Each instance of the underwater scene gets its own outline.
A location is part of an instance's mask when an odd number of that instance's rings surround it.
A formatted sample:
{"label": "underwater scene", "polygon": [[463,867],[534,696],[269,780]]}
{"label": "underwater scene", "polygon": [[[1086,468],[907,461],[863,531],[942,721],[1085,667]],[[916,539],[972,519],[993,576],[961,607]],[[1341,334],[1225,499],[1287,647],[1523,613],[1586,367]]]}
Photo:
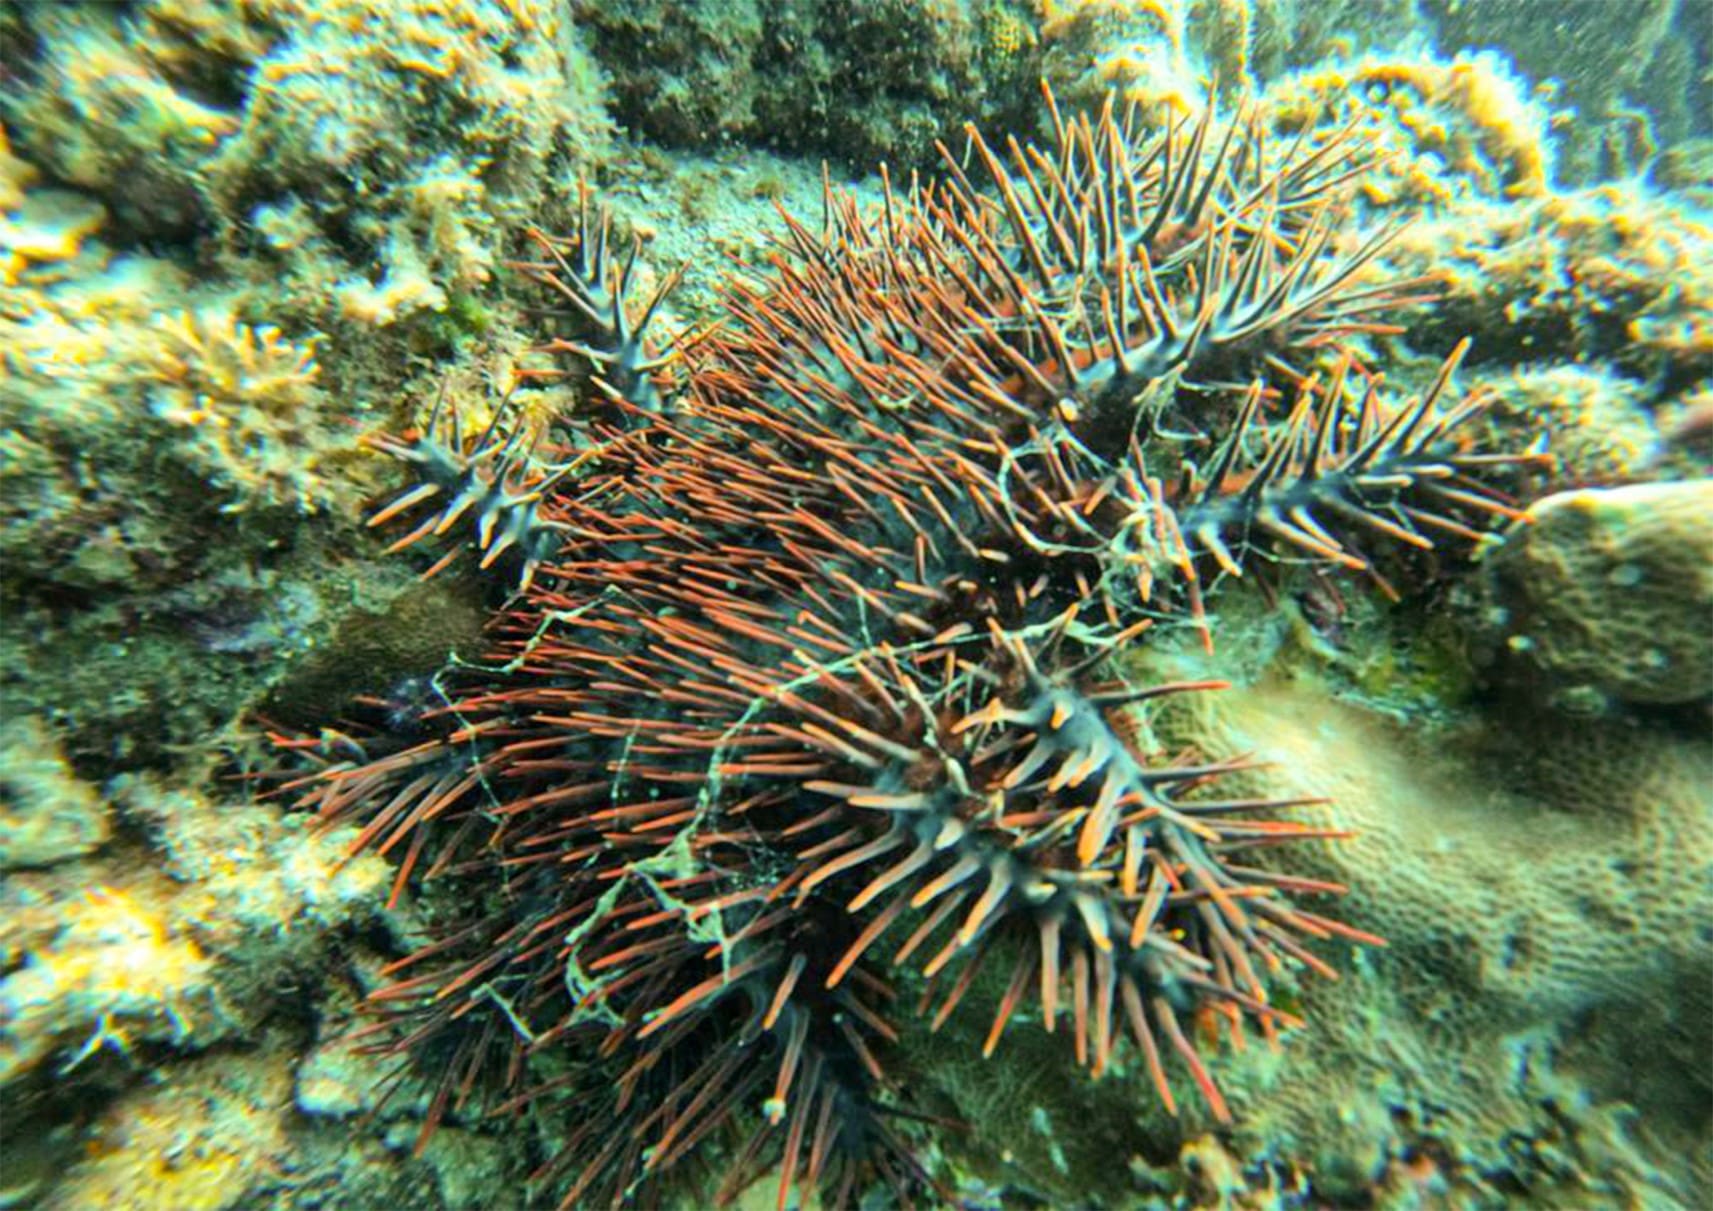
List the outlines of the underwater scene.
{"label": "underwater scene", "polygon": [[0,1211],[573,1211],[580,1208],[1167,1210],[1713,1207],[1713,0],[8,0],[0,5]]}

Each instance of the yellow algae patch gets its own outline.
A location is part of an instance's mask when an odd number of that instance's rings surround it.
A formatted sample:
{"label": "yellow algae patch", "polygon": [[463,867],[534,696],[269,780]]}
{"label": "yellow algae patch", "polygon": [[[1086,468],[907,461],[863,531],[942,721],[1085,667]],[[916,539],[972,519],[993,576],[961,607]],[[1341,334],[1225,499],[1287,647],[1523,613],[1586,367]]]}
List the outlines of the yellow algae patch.
{"label": "yellow algae patch", "polygon": [[101,228],[106,220],[106,211],[100,204],[82,195],[60,190],[39,190],[27,194],[0,216],[0,285],[16,286],[22,273],[33,263],[68,261],[77,256],[86,238]]}
{"label": "yellow algae patch", "polygon": [[132,1089],[108,1108],[94,1126],[83,1157],[44,1205],[52,1211],[68,1211],[72,1208],[124,1208],[128,1211],[212,1211],[257,1205],[259,1191],[284,1181],[292,1147],[286,1129],[292,1094],[290,1072],[283,1054],[261,1054],[203,1058],[175,1068],[170,1084]]}
{"label": "yellow algae patch", "polygon": [[271,1001],[269,978],[283,967],[313,968],[325,931],[376,908],[391,877],[386,859],[370,854],[348,859],[351,830],[316,831],[310,821],[254,806],[211,803],[199,794],[128,776],[110,784],[127,817],[152,831],[164,851],[139,864],[134,855],[108,854],[42,871],[14,872],[0,895],[0,961],[9,973],[0,978],[0,1087],[49,1062],[63,1070],[94,1063],[103,1052],[125,1052],[146,1041],[196,1051],[234,1035],[261,1001]]}
{"label": "yellow algae patch", "polygon": [[102,1049],[128,1050],[134,1041],[150,1038],[186,1039],[200,1018],[214,1009],[211,961],[181,923],[168,919],[158,897],[99,883],[61,905],[59,933],[52,945],[28,954],[22,967],[0,982],[0,1016],[7,1024],[0,1036],[0,1085],[39,1062],[72,1029],[86,1032],[61,1065],[69,1070]]}
{"label": "yellow algae patch", "polygon": [[[1470,179],[1485,191],[1521,198],[1546,195],[1552,166],[1549,136],[1550,115],[1494,54],[1479,54],[1455,59],[1369,57],[1302,71],[1268,90],[1267,101],[1277,121],[1301,126],[1329,114],[1341,122],[1356,116],[1382,149],[1395,148],[1413,160],[1433,155],[1454,173]],[[1426,166],[1418,163],[1408,171],[1396,164],[1388,166],[1391,175],[1402,175],[1408,193],[1447,200],[1446,189]]]}

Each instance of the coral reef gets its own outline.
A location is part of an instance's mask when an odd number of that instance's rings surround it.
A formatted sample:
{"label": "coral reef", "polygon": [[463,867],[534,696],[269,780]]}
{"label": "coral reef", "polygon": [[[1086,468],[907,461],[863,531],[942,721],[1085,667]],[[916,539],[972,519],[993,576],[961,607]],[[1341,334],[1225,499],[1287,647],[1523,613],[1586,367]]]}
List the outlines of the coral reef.
{"label": "coral reef", "polygon": [[200,1049],[243,1033],[248,1016],[266,1011],[271,981],[293,967],[313,969],[325,934],[370,911],[388,875],[382,863],[366,858],[345,862],[337,836],[306,836],[300,821],[281,817],[265,807],[216,808],[198,796],[134,777],[118,780],[110,790],[127,822],[152,832],[163,860],[137,865],[109,846],[87,864],[14,877],[7,889],[5,944],[8,972],[0,983],[0,1083],[12,1084],[52,1057],[67,1071],[103,1048],[126,1052],[146,1043]]}
{"label": "coral reef", "polygon": [[1446,61],[1430,55],[1375,55],[1294,73],[1268,94],[1283,114],[1304,122],[1330,110],[1342,120],[1357,120],[1390,154],[1387,171],[1371,180],[1369,187],[1388,195],[1450,201],[1455,191],[1472,190],[1480,196],[1540,197],[1549,190],[1555,144],[1546,137],[1550,113],[1533,98],[1501,57],[1487,51]]}
{"label": "coral reef", "polygon": [[1566,0],[1553,6],[1552,21],[1543,21],[1532,5],[1511,0],[1425,0],[1421,6],[1445,46],[1500,46],[1524,73],[1553,83],[1553,105],[1566,111],[1567,119],[1560,124],[1560,176],[1567,181],[1626,175],[1644,169],[1660,149],[1680,144],[1713,128],[1713,91],[1708,88],[1709,59],[1704,14],[1692,0],[1647,0],[1620,11],[1600,0]]}
{"label": "coral reef", "polygon": [[[1579,720],[1525,715],[1507,735],[1435,728],[1417,735],[1382,716],[1331,700],[1301,672],[1282,680],[1283,668],[1241,692],[1179,700],[1161,729],[1216,754],[1251,754],[1269,767],[1248,776],[1248,793],[1327,797],[1333,806],[1300,808],[1305,820],[1352,829],[1346,842],[1291,848],[1285,869],[1349,886],[1349,910],[1388,939],[1386,950],[1364,953],[1352,978],[1336,988],[1304,988],[1304,1007],[1327,1032],[1285,1064],[1233,1062],[1227,1092],[1246,1106],[1236,1135],[1245,1165],[1283,1154],[1314,1172],[1314,1189],[1349,1198],[1386,1170],[1428,1157],[1439,1181],[1459,1199],[1617,1205],[1634,1200],[1689,1204],[1705,1180],[1705,1092],[1677,1086],[1709,1045],[1706,940],[1713,925],[1703,887],[1713,867],[1713,807],[1707,747],[1693,735],[1654,734],[1619,718],[1591,734]],[[1618,1099],[1652,1106],[1648,1120],[1626,1123]]]}
{"label": "coral reef", "polygon": [[1629,189],[1606,186],[1556,194],[1526,208],[1470,203],[1441,218],[1424,220],[1399,238],[1398,262],[1430,274],[1446,295],[1440,318],[1453,325],[1477,325],[1509,340],[1487,352],[1524,360],[1555,358],[1584,363],[1606,362],[1660,392],[1684,389],[1713,370],[1708,348],[1713,335],[1706,318],[1713,307],[1713,275],[1700,252],[1713,236],[1704,214],[1681,200]]}
{"label": "coral reef", "polygon": [[1559,463],[1563,480],[1570,483],[1608,484],[1624,482],[1646,475],[1651,462],[1660,456],[1662,437],[1651,412],[1644,404],[1649,392],[1643,383],[1608,368],[1572,363],[1543,362],[1522,367],[1507,375],[1486,380],[1495,394],[1494,412],[1508,424],[1539,426]]}
{"label": "coral reef", "polygon": [[1259,83],[1277,81],[1293,69],[1327,60],[1347,59],[1370,49],[1406,41],[1417,22],[1412,0],[1327,0],[1316,4],[1285,0],[1045,0],[1040,27],[1043,72],[1067,100],[1097,101],[1107,90],[1118,89],[1127,99],[1168,106],[1180,112],[1201,104],[1202,80],[1212,79],[1234,94]]}
{"label": "coral reef", "polygon": [[183,1065],[170,1085],[138,1090],[112,1104],[94,1129],[87,1153],[42,1205],[55,1211],[87,1207],[131,1207],[143,1211],[221,1211],[289,1185],[292,1147],[289,1131],[290,1075],[273,1056],[201,1057]]}
{"label": "coral reef", "polygon": [[120,7],[23,6],[0,14],[4,63],[0,315],[5,351],[0,373],[0,557],[6,565],[1,671],[10,705],[52,722],[72,760],[92,770],[167,768],[261,701],[298,660],[334,638],[346,613],[399,593],[407,577],[340,564],[365,540],[350,525],[382,462],[358,451],[357,434],[380,423],[391,398],[435,391],[439,375],[417,377],[422,353],[476,345],[502,375],[511,331],[485,297],[518,225],[540,209],[560,166],[603,153],[609,137],[598,77],[556,5],[498,4],[199,5],[163,1]]}
{"label": "coral reef", "polygon": [[[1238,1206],[1312,1200],[1318,1205],[1691,1206],[1706,1181],[1706,1087],[1693,1060],[1711,1044],[1706,1002],[1709,905],[1697,888],[1713,869],[1709,759],[1701,738],[1613,718],[1592,734],[1581,720],[1515,711],[1512,728],[1486,735],[1462,716],[1401,718],[1342,699],[1283,642],[1244,637],[1265,649],[1258,671],[1228,692],[1175,697],[1151,722],[1163,740],[1258,763],[1234,779],[1236,793],[1314,798],[1295,814],[1350,835],[1280,851],[1280,869],[1349,887],[1342,911],[1372,923],[1389,945],[1359,953],[1338,982],[1301,985],[1294,1010],[1313,1020],[1313,1031],[1286,1036],[1283,1057],[1257,1047],[1222,1061],[1221,1085],[1234,1110],[1235,1128],[1210,1135],[1165,1119],[1132,1074],[1081,1089],[1038,1078],[1047,1058],[1030,1053],[1002,1069],[948,1057],[979,1046],[983,1023],[950,1022],[923,1071],[929,1107],[973,1111],[953,1153],[968,1170],[1022,1200]],[[1203,655],[1143,652],[1138,677],[1183,676],[1203,671]],[[1093,1158],[1077,1153],[1083,1124],[1096,1124]]]}
{"label": "coral reef", "polygon": [[[1193,106],[1201,80],[1212,79],[1235,91],[1304,82],[1320,101],[1338,104],[1342,88],[1397,107],[1395,136],[1451,152],[1479,171],[1469,179],[1441,178],[1439,188],[1508,179],[1510,186],[1538,193],[1543,185],[1574,185],[1651,173],[1658,179],[1695,157],[1713,129],[1713,99],[1697,5],[1676,0],[1654,0],[1624,9],[1595,0],[1564,0],[1545,21],[1533,0],[1055,0],[1042,6],[1042,68],[1067,97],[1083,99],[1115,86],[1137,100]],[[1552,134],[1550,151],[1532,131]]]}
{"label": "coral reef", "polygon": [[205,482],[234,492],[235,507],[247,507],[251,501],[293,504],[310,512],[323,494],[314,452],[330,444],[328,436],[314,432],[316,413],[310,392],[318,370],[313,358],[314,337],[300,346],[288,342],[272,327],[255,328],[235,321],[231,313],[213,310],[164,318],[155,327],[162,340],[144,377],[151,383],[149,410],[159,418],[194,433],[195,453],[185,456],[186,466],[203,468]]}
{"label": "coral reef", "polygon": [[[0,950],[0,1092],[9,1118],[7,1192],[43,1206],[241,1207],[282,1188],[337,1186],[346,1136],[306,1132],[290,1117],[292,1072],[299,1062],[295,1002],[305,989],[341,984],[344,959],[332,940],[373,921],[391,874],[380,859],[346,856],[346,838],[313,833],[268,806],[213,801],[151,778],[119,777],[102,793],[60,768],[46,787],[47,769],[9,753],[5,773],[7,787],[39,787],[66,813],[83,803],[101,821],[104,843],[87,855],[66,850],[54,866],[10,871],[4,886]],[[374,1206],[400,1205],[381,1192]],[[120,824],[106,837],[108,817]]]}
{"label": "coral reef", "polygon": [[[270,659],[309,647],[327,611],[310,563],[320,544],[293,545],[298,518],[317,511],[336,519],[355,506],[358,481],[346,472],[354,437],[330,422],[332,404],[318,383],[313,337],[245,323],[229,296],[178,311],[195,297],[181,267],[152,257],[119,255],[87,239],[61,259],[37,258],[37,245],[2,293],[0,374],[0,559],[7,569],[0,600],[9,624],[0,635],[0,679],[11,710],[35,714],[56,725],[69,758],[117,767],[164,762],[169,745],[190,745],[225,724],[279,672]],[[209,654],[235,657],[209,668]]]}
{"label": "coral reef", "polygon": [[[74,1068],[92,1053],[108,1047],[123,1052],[142,1042],[165,1041],[182,1043],[194,1033],[219,1038],[220,1010],[210,976],[211,963],[184,923],[171,922],[139,901],[139,896],[155,902],[172,894],[163,884],[152,881],[135,895],[103,885],[88,888],[79,901],[31,904],[27,884],[13,906],[23,920],[9,929],[8,949],[23,956],[23,965],[0,982],[0,1008],[4,1008],[5,1044],[0,1051],[0,1081],[11,1083],[59,1049],[66,1050],[65,1069]],[[34,930],[51,931],[51,940],[32,944]]]}
{"label": "coral reef", "polygon": [[1497,637],[1507,651],[1538,672],[1561,701],[1614,699],[1647,705],[1696,702],[1713,696],[1713,651],[1709,650],[1707,627],[1713,612],[1713,479],[1561,493],[1538,502],[1527,514],[1528,525],[1504,545],[1490,564],[1497,610]]}
{"label": "coral reef", "polygon": [[1389,155],[1363,187],[1369,194],[1446,200],[1458,190],[1540,196],[1556,178],[1556,142],[1546,135],[1559,118],[1488,40],[1450,41],[1436,52],[1417,33],[1421,23],[1413,3],[1252,4],[1245,0],[1156,0],[1135,4],[1094,1],[1052,6],[1042,26],[1047,74],[1073,98],[1117,87],[1130,99],[1186,112],[1198,106],[1202,80],[1211,76],[1236,96],[1263,86],[1280,120],[1307,123],[1331,114],[1360,122],[1367,136]]}
{"label": "coral reef", "polygon": [[[831,1201],[875,1178],[967,1205],[1694,1205],[1707,1173],[1705,690],[1687,557],[1698,523],[1681,509],[1590,525],[1626,483],[1704,477],[1712,464],[1706,57],[1691,4],[1565,5],[1552,23],[1512,0],[980,2],[645,4],[138,0],[122,6],[0,5],[0,864],[6,867],[0,1024],[8,1157],[0,1204],[488,1208],[642,1173],[637,1198]],[[231,775],[258,760],[240,717],[293,731],[310,761],[378,763],[414,746],[497,776],[415,823],[396,816],[341,870],[348,834],[280,813],[297,794],[243,804]],[[1518,528],[1435,496],[1425,445],[1386,447],[1408,489],[1362,463],[1364,426],[1409,410],[1466,334],[1474,346],[1420,418],[1441,450],[1552,450],[1568,489]],[[1214,165],[1145,243],[1151,260],[1116,266],[1108,207],[1060,140],[1103,147],[1102,98],[1117,87],[1127,147],[1178,119],[1172,161]],[[1138,970],[1126,920],[1093,950],[1079,877],[1112,874],[1096,905],[1123,899],[1127,836],[1144,837],[1136,882],[1248,866],[1231,901],[1263,949],[1193,885],[1167,891]],[[1235,299],[1243,252],[1269,242],[1250,288],[1308,298],[1351,266],[1320,308],[1264,331],[1198,309]],[[1242,853],[1179,827],[1197,805],[1237,800],[1253,825],[1363,833]],[[1253,905],[1317,916],[1314,887],[1338,883],[1349,927],[1391,935],[1388,950],[1295,936]],[[1104,792],[1201,764],[1206,781],[1148,783],[1089,868],[1077,851]],[[528,920],[543,932],[447,996],[492,927]],[[1195,373],[1126,375],[1167,315]],[[945,847],[853,915],[846,905],[939,824]],[[573,835],[624,853],[561,868],[552,822],[626,809]],[[954,767],[977,789],[1037,760],[987,815],[944,790]],[[553,920],[563,878],[603,892],[576,925]],[[906,902],[832,989],[825,978],[897,896]],[[1177,1113],[1169,1115],[1123,989],[1134,987]],[[1115,707],[1104,678],[1135,687],[1229,681]],[[1261,162],[1320,164],[1264,204]],[[1544,551],[1549,571],[1595,569],[1547,601],[1529,580]],[[1039,972],[1060,910],[1052,1034]],[[606,799],[520,803],[604,778]],[[959,129],[987,130],[1014,195]],[[1136,385],[1141,462],[1118,448]],[[672,1092],[699,1075],[728,1080],[699,1103]],[[626,1141],[593,1156],[590,1110]],[[334,814],[364,828],[380,803],[358,796]],[[1192,1060],[1146,994],[1162,986]],[[684,517],[727,546],[692,555]],[[1479,460],[1461,469],[1489,487],[1518,484]],[[1273,771],[1226,768],[1251,751],[1289,763]],[[499,1059],[534,1031],[514,1085]],[[831,788],[926,800],[879,808]],[[946,376],[977,396],[936,411]],[[885,159],[892,176],[823,185]],[[1143,201],[1160,163],[1130,163]],[[1123,510],[1179,527],[1123,529]],[[772,906],[727,895],[783,886]],[[1010,160],[1006,130],[1043,154]]]}
{"label": "coral reef", "polygon": [[[555,150],[599,151],[607,135],[598,77],[555,4],[497,2],[305,5],[289,0],[239,6],[185,5],[162,0],[128,8],[29,5],[8,18],[6,65],[19,86],[7,92],[4,113],[22,155],[57,180],[101,198],[127,241],[204,232],[221,272],[271,287],[276,307],[306,314],[326,308],[330,292],[353,324],[383,324],[444,308],[479,289],[502,258],[501,241],[537,205]],[[370,183],[355,197],[353,177]],[[311,321],[328,328],[325,310]]]}

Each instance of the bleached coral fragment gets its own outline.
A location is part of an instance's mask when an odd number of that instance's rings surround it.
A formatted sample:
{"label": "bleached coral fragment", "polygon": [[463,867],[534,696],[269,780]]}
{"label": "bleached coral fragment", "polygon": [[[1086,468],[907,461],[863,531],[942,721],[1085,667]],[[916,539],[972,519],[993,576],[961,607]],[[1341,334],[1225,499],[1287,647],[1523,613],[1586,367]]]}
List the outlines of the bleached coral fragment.
{"label": "bleached coral fragment", "polygon": [[446,306],[446,296],[439,286],[419,273],[406,272],[398,275],[390,273],[378,283],[348,281],[336,287],[335,292],[343,318],[366,326],[385,327],[419,311],[441,311]]}

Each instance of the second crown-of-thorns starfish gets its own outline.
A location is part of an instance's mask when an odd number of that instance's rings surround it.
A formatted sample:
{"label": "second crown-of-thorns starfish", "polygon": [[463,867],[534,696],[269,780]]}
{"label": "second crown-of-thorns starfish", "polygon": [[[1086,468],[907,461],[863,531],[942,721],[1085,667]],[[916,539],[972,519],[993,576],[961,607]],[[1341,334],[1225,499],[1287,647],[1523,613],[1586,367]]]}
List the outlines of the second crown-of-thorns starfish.
{"label": "second crown-of-thorns starfish", "polygon": [[[1351,130],[1272,139],[1259,112],[1149,126],[1135,109],[1067,116],[1047,96],[1050,141],[995,150],[974,134],[942,180],[886,195],[871,214],[829,188],[818,226],[789,218],[771,263],[727,285],[722,323],[664,363],[645,342],[659,298],[627,299],[632,263],[587,195],[569,238],[532,234],[539,258],[519,267],[551,297],[564,332],[544,346],[595,384],[584,412],[531,435],[507,408],[479,435],[436,412],[423,430],[374,442],[414,467],[417,482],[373,519],[410,527],[395,547],[438,540],[505,571],[517,591],[493,622],[491,659],[443,672],[440,703],[352,733],[360,757],[285,738],[314,768],[291,791],[326,821],[360,825],[355,847],[398,856],[398,882],[452,880],[463,908],[374,995],[391,1048],[429,1073],[435,1090],[423,1138],[449,1113],[514,1114],[542,1098],[578,1097],[580,1123],[533,1178],[565,1207],[655,1200],[661,1176],[699,1148],[725,1157],[722,1199],[776,1167],[780,1208],[799,1190],[841,1207],[878,1188],[900,1202],[936,1195],[904,1122],[917,1117],[887,1064],[905,984],[936,1029],[961,1005],[984,964],[1006,981],[989,1014],[988,1054],[1023,1008],[1097,1076],[1118,1061],[1140,1064],[1173,1112],[1185,1077],[1218,1121],[1230,1114],[1201,1050],[1213,1033],[1297,1026],[1269,997],[1268,980],[1289,967],[1332,975],[1316,943],[1380,940],[1303,905],[1338,887],[1269,870],[1270,847],[1329,834],[1280,816],[1292,802],[1231,797],[1220,785],[1239,764],[1146,752],[1130,713],[1159,696],[1207,692],[1219,683],[1131,684],[1118,658],[1161,623],[1201,629],[1208,582],[1287,562],[1380,577],[1367,551],[1479,540],[1482,522],[1518,516],[1501,486],[1540,458],[1470,448],[1481,399],[1452,393],[1461,344],[1422,394],[1399,400],[1340,346],[1421,293],[1416,284],[1368,281],[1391,232],[1351,236],[1346,191],[1369,164]],[[532,1076],[538,1054],[561,1046],[580,1058],[554,1081]]]}

